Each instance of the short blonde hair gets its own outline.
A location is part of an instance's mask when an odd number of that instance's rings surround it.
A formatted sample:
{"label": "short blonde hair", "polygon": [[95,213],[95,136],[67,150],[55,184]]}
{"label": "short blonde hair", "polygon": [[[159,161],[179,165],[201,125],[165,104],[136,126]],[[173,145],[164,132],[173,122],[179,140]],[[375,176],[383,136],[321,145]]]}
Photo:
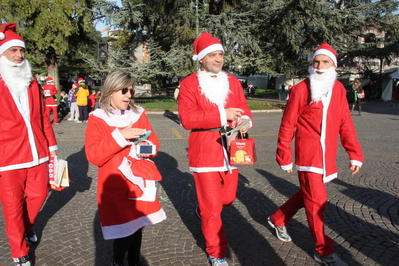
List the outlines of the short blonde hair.
{"label": "short blonde hair", "polygon": [[[102,96],[101,100],[102,108],[104,112],[109,113],[111,108],[111,96],[114,92],[130,86],[134,88],[135,84],[135,80],[128,73],[121,70],[115,70],[109,74],[106,78],[102,87]],[[129,104],[129,108],[135,112],[138,112],[134,102],[133,94]]]}

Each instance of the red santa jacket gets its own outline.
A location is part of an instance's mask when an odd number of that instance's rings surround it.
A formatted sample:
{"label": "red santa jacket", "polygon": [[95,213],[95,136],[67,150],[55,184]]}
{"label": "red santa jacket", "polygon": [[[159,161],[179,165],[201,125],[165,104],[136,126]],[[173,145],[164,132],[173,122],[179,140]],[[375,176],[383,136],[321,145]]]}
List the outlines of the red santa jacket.
{"label": "red santa jacket", "polygon": [[[198,79],[198,72],[196,72],[186,78],[181,82],[178,103],[179,116],[181,120],[183,127],[188,130],[197,129],[207,129],[218,128],[222,126],[220,110],[217,105],[210,102],[201,92]],[[223,171],[228,170],[227,165],[228,163],[225,156],[226,152],[222,144],[221,136],[218,131],[198,131],[190,133],[188,143],[188,157],[190,170],[196,172]],[[243,116],[246,116],[252,119],[252,114],[248,106],[244,95],[242,86],[238,79],[229,74],[228,77],[230,91],[224,108],[240,108],[244,110]]]}
{"label": "red santa jacket", "polygon": [[45,106],[42,96],[41,89],[36,79],[33,80],[21,99],[29,109],[27,113],[17,99],[16,102],[8,88],[0,77],[0,148],[0,172],[10,170],[26,168],[32,167],[49,160],[49,151],[53,151],[57,149],[56,139],[48,115],[46,115]]}
{"label": "red santa jacket", "polygon": [[[145,113],[143,108],[139,107],[139,113],[131,113],[125,115],[107,114],[101,109],[97,109],[90,114],[86,130],[85,145],[85,150],[88,161],[98,167],[97,196],[97,200],[102,228],[103,234],[105,239],[112,239],[124,237],[132,234],[139,229],[145,226],[157,223],[165,219],[166,216],[160,204],[155,192],[155,186],[150,192],[153,196],[151,200],[141,198],[143,193],[138,186],[132,183],[121,169],[121,166],[127,158],[134,174],[137,166],[140,167],[139,160],[135,159],[134,147],[133,143],[123,138],[118,129],[124,128],[131,124],[133,128],[142,128],[153,131],[148,138],[151,143],[156,146],[158,151],[160,144]],[[155,167],[148,171],[148,177],[159,175]],[[147,188],[150,183],[154,186],[155,181],[146,179],[144,183]]]}
{"label": "red santa jacket", "polygon": [[45,97],[46,101],[46,106],[57,106],[57,102],[54,96],[58,93],[58,91],[55,86],[56,85],[51,84],[47,84],[43,86],[43,93]]}
{"label": "red santa jacket", "polygon": [[283,115],[278,137],[278,143],[276,157],[278,164],[285,170],[292,168],[292,154],[291,143],[295,134],[295,162],[296,166],[299,171],[308,171],[323,174],[323,181],[327,182],[336,177],[337,173],[336,158],[338,146],[338,135],[342,144],[349,156],[352,165],[357,165],[361,166],[363,162],[363,155],[361,146],[357,139],[355,129],[348,106],[346,95],[346,91],[342,83],[336,81],[332,91],[330,91],[326,102],[319,101],[311,103],[310,83],[309,79],[306,79],[291,89],[289,98]]}

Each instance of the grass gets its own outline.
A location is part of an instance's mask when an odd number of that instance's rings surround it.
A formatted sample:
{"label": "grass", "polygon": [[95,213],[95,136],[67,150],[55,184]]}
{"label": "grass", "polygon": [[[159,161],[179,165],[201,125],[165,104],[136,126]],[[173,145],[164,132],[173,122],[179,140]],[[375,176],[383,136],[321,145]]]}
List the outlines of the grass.
{"label": "grass", "polygon": [[[158,98],[155,97],[151,98],[136,98],[135,100],[136,104],[142,106],[145,110],[150,111],[163,111],[168,110],[173,112],[177,111],[177,104],[173,98],[174,97],[162,97]],[[263,100],[262,101],[254,99],[248,99],[247,102],[251,110],[260,110],[283,109],[285,106],[285,102],[279,102]]]}

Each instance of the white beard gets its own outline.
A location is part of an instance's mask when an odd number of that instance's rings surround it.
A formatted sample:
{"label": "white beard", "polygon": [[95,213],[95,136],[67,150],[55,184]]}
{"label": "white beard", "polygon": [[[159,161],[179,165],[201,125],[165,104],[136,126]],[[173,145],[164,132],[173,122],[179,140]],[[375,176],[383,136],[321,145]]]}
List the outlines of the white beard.
{"label": "white beard", "polygon": [[[228,79],[228,75],[222,71],[217,74],[211,73],[204,71],[199,71],[198,78],[202,93],[210,102],[222,107],[226,104],[227,98],[230,92]],[[218,77],[210,77],[215,75]]]}
{"label": "white beard", "polygon": [[10,61],[4,56],[0,56],[0,74],[5,83],[11,92],[18,94],[24,91],[28,88],[30,84],[33,79],[31,69],[29,62],[25,59],[21,64],[17,64]]}
{"label": "white beard", "polygon": [[322,97],[323,97],[332,89],[334,85],[336,80],[337,74],[334,67],[330,67],[329,69],[318,70],[316,71],[323,72],[325,73],[321,74],[317,74],[315,69],[311,66],[310,66],[308,70],[310,75],[309,74],[310,83],[311,97],[312,101],[310,102],[316,102],[320,101]]}

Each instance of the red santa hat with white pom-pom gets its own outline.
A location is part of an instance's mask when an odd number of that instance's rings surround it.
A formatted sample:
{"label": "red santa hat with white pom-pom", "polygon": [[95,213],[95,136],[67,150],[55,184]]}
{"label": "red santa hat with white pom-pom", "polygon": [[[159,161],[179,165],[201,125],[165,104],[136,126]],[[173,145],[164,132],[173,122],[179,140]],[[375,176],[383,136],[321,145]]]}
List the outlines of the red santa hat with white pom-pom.
{"label": "red santa hat with white pom-pom", "polygon": [[4,52],[5,51],[11,47],[16,46],[25,48],[25,43],[21,36],[19,36],[16,32],[16,24],[14,23],[3,23],[2,25],[1,23],[0,36],[0,54],[3,54]]}
{"label": "red santa hat with white pom-pom", "polygon": [[325,42],[318,47],[314,53],[313,58],[313,60],[315,56],[321,54],[321,55],[325,55],[331,58],[331,59],[334,63],[337,68],[337,55],[336,51],[332,48],[333,47],[326,42]]}
{"label": "red santa hat with white pom-pom", "polygon": [[199,61],[203,58],[208,54],[212,52],[219,51],[224,51],[223,47],[220,41],[214,37],[209,33],[205,32],[206,33],[203,33],[195,40],[193,45],[194,49],[194,53],[193,58],[194,61]]}

